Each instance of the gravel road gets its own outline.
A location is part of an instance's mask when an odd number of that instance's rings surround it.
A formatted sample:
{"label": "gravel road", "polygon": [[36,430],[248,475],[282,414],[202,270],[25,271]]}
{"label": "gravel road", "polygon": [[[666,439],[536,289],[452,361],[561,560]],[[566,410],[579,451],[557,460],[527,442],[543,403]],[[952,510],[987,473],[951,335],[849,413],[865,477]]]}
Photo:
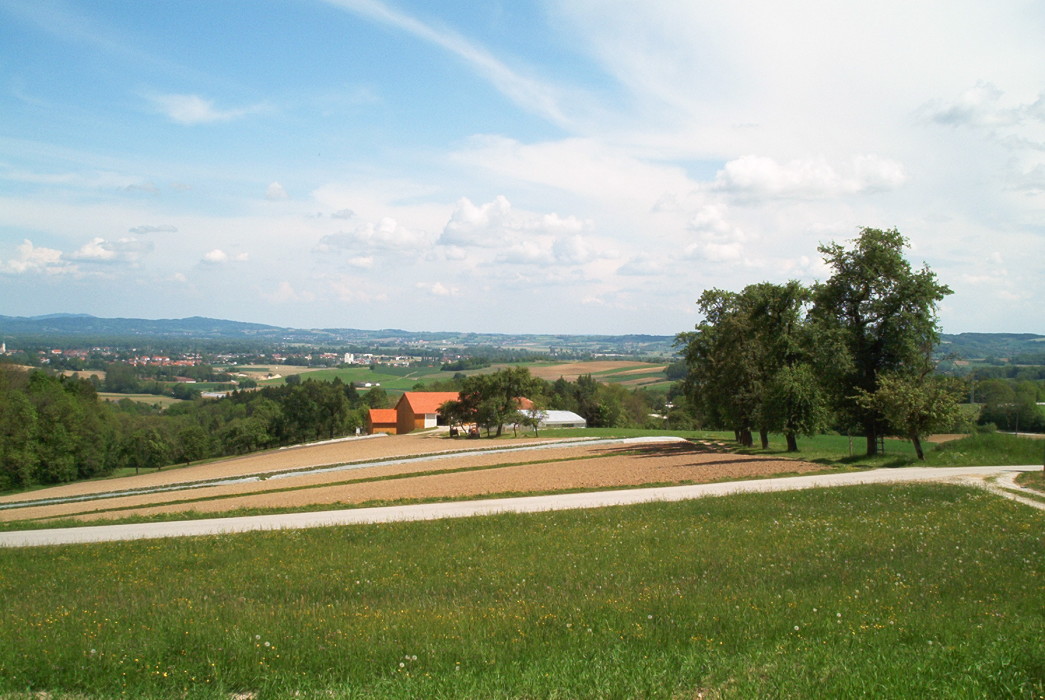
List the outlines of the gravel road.
{"label": "gravel road", "polygon": [[335,525],[442,519],[508,512],[538,512],[569,509],[602,507],[658,501],[673,501],[750,492],[768,492],[848,485],[853,484],[941,481],[977,484],[1031,506],[1045,510],[1045,502],[1015,495],[994,484],[995,480],[1007,488],[1015,487],[1012,481],[1018,472],[1040,470],[1040,465],[1016,466],[934,468],[918,467],[874,470],[841,474],[796,476],[745,481],[499,499],[477,500],[385,507],[140,524],[99,526],[0,533],[0,547],[15,547],[188,536],[212,535],[261,530],[314,528]]}

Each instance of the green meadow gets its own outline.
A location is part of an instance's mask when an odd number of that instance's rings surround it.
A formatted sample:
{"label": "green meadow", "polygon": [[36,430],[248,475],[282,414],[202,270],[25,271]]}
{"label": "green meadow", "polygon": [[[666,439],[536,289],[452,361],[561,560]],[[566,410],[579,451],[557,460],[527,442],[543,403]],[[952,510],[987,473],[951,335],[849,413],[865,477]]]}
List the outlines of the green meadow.
{"label": "green meadow", "polygon": [[344,698],[677,698],[828,697],[1039,698],[1045,691],[1045,520],[1041,512],[971,488],[942,485],[900,485],[728,496],[680,503],[439,521],[0,551],[0,694],[13,698],[273,698],[300,697]]}

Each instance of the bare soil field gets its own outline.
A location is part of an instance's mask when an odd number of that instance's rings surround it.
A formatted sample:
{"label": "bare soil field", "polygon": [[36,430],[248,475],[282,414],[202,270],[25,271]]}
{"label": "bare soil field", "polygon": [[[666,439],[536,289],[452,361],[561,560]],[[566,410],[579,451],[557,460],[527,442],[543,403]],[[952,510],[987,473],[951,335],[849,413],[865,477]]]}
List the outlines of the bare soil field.
{"label": "bare soil field", "polygon": [[[70,518],[93,520],[190,511],[220,513],[241,508],[292,508],[317,505],[331,506],[418,499],[445,499],[499,494],[710,482],[816,471],[823,467],[812,463],[731,454],[715,443],[668,442],[635,444],[591,444],[540,439],[473,443],[426,434],[352,440],[292,449],[124,478],[76,484],[0,498],[0,503],[36,501],[77,496],[88,500],[32,505],[0,511],[0,521]],[[312,466],[342,464],[350,461],[359,465],[333,471],[303,474],[290,471]],[[92,495],[152,487],[174,487],[163,492],[139,493],[92,499]],[[199,481],[257,475],[265,478],[198,486]],[[374,460],[411,456],[414,461],[383,464]],[[543,444],[547,447],[506,452],[502,450]]]}
{"label": "bare soil field", "polygon": [[575,381],[578,376],[614,370],[625,370],[629,372],[646,372],[658,370],[661,366],[642,362],[630,361],[591,361],[587,362],[564,363],[559,365],[530,367],[530,375],[553,382],[561,377],[569,381]]}

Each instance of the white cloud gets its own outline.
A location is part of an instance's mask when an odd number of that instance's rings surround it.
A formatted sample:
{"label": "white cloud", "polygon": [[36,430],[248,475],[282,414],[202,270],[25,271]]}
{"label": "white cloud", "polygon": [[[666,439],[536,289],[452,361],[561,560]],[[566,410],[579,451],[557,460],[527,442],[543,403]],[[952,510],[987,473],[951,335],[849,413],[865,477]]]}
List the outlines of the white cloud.
{"label": "white cloud", "polygon": [[193,94],[154,94],[147,96],[153,107],[174,122],[185,125],[192,125],[231,121],[264,110],[265,105],[256,105],[247,107],[231,109],[217,109],[212,101]]}
{"label": "white cloud", "polygon": [[154,249],[153,243],[129,237],[111,241],[96,236],[76,251],[68,256],[71,260],[86,262],[115,263],[134,263]]}
{"label": "white cloud", "polygon": [[459,200],[449,220],[437,241],[443,245],[491,247],[503,246],[508,238],[514,235],[517,225],[512,221],[511,204],[504,196],[498,195],[493,201],[477,206],[466,197]]}
{"label": "white cloud", "polygon": [[239,253],[234,255],[230,255],[221,249],[211,249],[201,258],[201,262],[210,265],[219,265],[231,262],[245,262],[250,259],[248,253]]}
{"label": "white cloud", "polygon": [[229,255],[220,249],[212,249],[212,250],[203,255],[202,262],[210,264],[222,264],[229,261]]}
{"label": "white cloud", "polygon": [[424,231],[412,230],[402,225],[393,217],[385,217],[376,222],[362,222],[350,231],[323,236],[316,247],[316,251],[322,253],[341,250],[356,251],[384,251],[413,256],[418,256],[431,247],[433,237]]}
{"label": "white cloud", "polygon": [[283,185],[278,182],[273,182],[266,188],[265,196],[266,200],[275,201],[285,200],[289,199],[289,195]]}
{"label": "white cloud", "polygon": [[371,269],[374,265],[374,260],[373,256],[357,256],[347,260],[347,263],[351,266],[360,269]]}
{"label": "white cloud", "polygon": [[743,196],[815,198],[893,189],[902,185],[906,179],[903,165],[874,155],[862,155],[855,158],[843,174],[822,157],[793,160],[783,164],[770,157],[747,155],[726,163],[715,177],[713,189]]}
{"label": "white cloud", "polygon": [[0,271],[17,274],[34,273],[39,272],[54,274],[75,271],[75,266],[68,265],[64,260],[60,250],[34,246],[30,240],[26,239],[17,249],[19,253],[16,257],[0,263]]}

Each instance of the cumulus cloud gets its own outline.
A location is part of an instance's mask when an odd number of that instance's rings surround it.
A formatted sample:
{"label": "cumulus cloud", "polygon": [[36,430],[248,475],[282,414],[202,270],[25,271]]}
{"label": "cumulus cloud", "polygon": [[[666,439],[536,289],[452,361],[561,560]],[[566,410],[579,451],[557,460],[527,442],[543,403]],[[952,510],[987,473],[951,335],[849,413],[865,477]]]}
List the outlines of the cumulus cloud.
{"label": "cumulus cloud", "polygon": [[179,231],[174,225],[141,225],[129,229],[128,231],[133,234],[142,235],[152,233],[175,233]]}
{"label": "cumulus cloud", "polygon": [[212,249],[201,258],[201,262],[210,265],[219,265],[231,262],[246,262],[249,258],[248,253],[239,253],[235,255],[231,255],[220,249]]}
{"label": "cumulus cloud", "polygon": [[495,259],[499,262],[523,264],[540,264],[555,263],[569,265],[582,265],[600,257],[582,232],[592,229],[592,223],[573,216],[562,217],[555,212],[541,215],[514,211],[507,197],[500,195],[491,201],[477,206],[467,198],[460,198],[437,243],[457,251],[468,248],[494,248],[499,251]]}
{"label": "cumulus cloud", "polygon": [[689,231],[695,234],[696,239],[684,247],[683,254],[686,258],[718,263],[743,261],[744,250],[748,237],[741,227],[733,223],[729,217],[728,209],[722,204],[710,204],[701,208],[692,218],[688,226]]}
{"label": "cumulus cloud", "polygon": [[231,109],[218,109],[211,100],[192,94],[155,94],[146,96],[155,109],[176,123],[184,125],[192,125],[231,121],[262,110],[264,106],[260,105]]}
{"label": "cumulus cloud", "polygon": [[385,217],[376,223],[370,222],[362,222],[350,231],[325,236],[321,238],[316,248],[317,252],[335,252],[339,250],[378,250],[417,254],[427,249],[431,244],[431,236],[425,232],[413,230],[401,225],[398,221],[390,217]]}
{"label": "cumulus cloud", "polygon": [[331,215],[332,218],[341,219],[348,219],[352,218],[355,214],[353,210],[345,208],[333,212]]}
{"label": "cumulus cloud", "polygon": [[68,256],[70,259],[83,262],[104,263],[133,263],[154,249],[153,243],[129,237],[111,241],[96,236],[76,251]]}
{"label": "cumulus cloud", "polygon": [[358,269],[371,269],[374,265],[374,258],[371,256],[356,256],[358,257],[353,257],[347,260],[347,264]]}
{"label": "cumulus cloud", "polygon": [[844,172],[840,172],[823,158],[798,159],[782,163],[766,156],[746,155],[730,161],[716,174],[712,189],[741,196],[815,198],[896,189],[906,181],[906,174],[901,163],[870,154],[855,157]]}
{"label": "cumulus cloud", "polygon": [[273,182],[266,188],[265,196],[266,200],[275,201],[285,200],[289,199],[289,195],[283,185],[278,182]]}
{"label": "cumulus cloud", "polygon": [[517,227],[512,221],[511,204],[504,196],[498,195],[493,201],[477,206],[466,197],[459,200],[438,241],[442,245],[492,247],[503,245]]}
{"label": "cumulus cloud", "polygon": [[57,274],[75,270],[74,266],[67,265],[60,250],[34,246],[30,240],[26,239],[17,248],[18,253],[16,257],[5,261],[0,261],[0,271],[17,274],[41,272],[51,274]]}

